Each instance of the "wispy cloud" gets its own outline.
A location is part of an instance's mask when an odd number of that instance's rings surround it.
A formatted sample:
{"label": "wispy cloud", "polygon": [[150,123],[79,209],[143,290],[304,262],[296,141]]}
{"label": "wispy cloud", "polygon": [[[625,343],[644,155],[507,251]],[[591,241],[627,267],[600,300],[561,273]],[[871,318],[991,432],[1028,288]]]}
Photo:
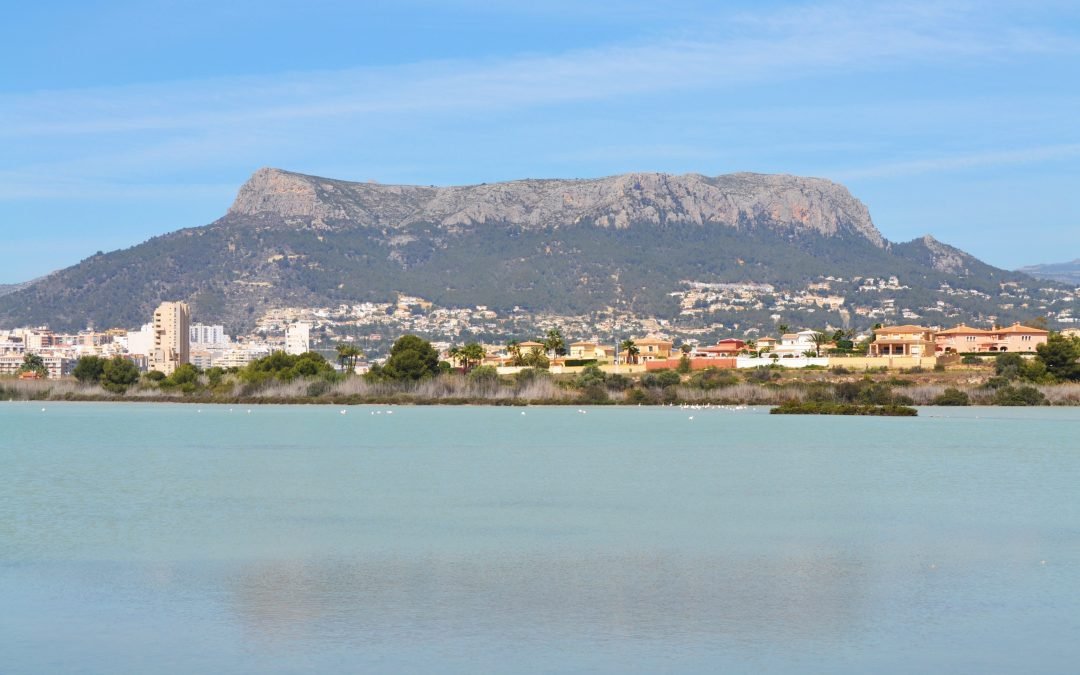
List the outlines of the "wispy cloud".
{"label": "wispy cloud", "polygon": [[[0,160],[1,200],[87,194],[99,188],[104,194],[133,194],[144,180],[147,194],[164,189],[160,168],[196,173],[206,166],[256,166],[284,157],[320,165],[341,163],[332,155],[344,145],[361,148],[381,128],[410,123],[417,127],[460,122],[468,133],[481,135],[486,131],[474,118],[612,103],[631,100],[662,100],[670,94],[701,92],[737,100],[741,88],[881,70],[1019,58],[1048,52],[1074,55],[1079,49],[1074,36],[1045,29],[983,22],[981,4],[928,2],[884,3],[832,2],[749,14],[694,9],[695,22],[648,42],[604,45],[552,54],[522,54],[512,58],[434,61],[406,65],[180,81],[89,89],[46,91],[0,95],[0,142],[8,147]],[[693,147],[685,138],[642,141],[638,150],[619,150],[608,137],[592,149],[581,147],[551,153],[558,160],[650,161],[645,152],[651,147],[657,160],[679,157],[702,161],[712,151]],[[848,176],[881,176],[975,166],[949,158],[887,164],[847,172]],[[988,153],[980,162],[1003,161],[1013,153]],[[390,155],[367,159],[366,165],[397,160]],[[776,109],[758,112],[776,117]]]}
{"label": "wispy cloud", "polygon": [[877,178],[924,174],[985,167],[1030,164],[1070,159],[1080,157],[1080,143],[1060,144],[1002,151],[989,151],[957,154],[912,160],[883,163],[878,165],[837,172],[836,177],[840,179],[854,179]]}
{"label": "wispy cloud", "polygon": [[683,35],[645,44],[607,46],[552,55],[523,55],[507,60],[441,61],[402,66],[284,74],[253,78],[226,78],[74,91],[50,91],[0,96],[0,136],[12,137],[133,133],[152,131],[189,131],[336,118],[539,106],[684,89],[702,88],[794,78],[837,69],[867,69],[957,59],[997,57],[1044,51],[1076,52],[1077,44],[1067,36],[1006,29],[971,30],[967,23],[973,13],[964,7],[944,9],[938,3],[889,5],[880,7],[840,3],[760,15],[716,16],[702,25],[724,25],[723,31],[687,30]]}

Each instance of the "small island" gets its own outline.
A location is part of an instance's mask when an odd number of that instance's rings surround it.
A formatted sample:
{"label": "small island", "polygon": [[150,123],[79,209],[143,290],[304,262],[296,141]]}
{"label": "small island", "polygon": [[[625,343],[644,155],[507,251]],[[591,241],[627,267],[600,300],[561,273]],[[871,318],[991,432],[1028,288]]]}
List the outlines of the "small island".
{"label": "small island", "polygon": [[840,403],[821,401],[789,401],[769,410],[770,414],[805,415],[844,415],[913,417],[918,415],[917,410],[911,406],[892,404],[885,405]]}

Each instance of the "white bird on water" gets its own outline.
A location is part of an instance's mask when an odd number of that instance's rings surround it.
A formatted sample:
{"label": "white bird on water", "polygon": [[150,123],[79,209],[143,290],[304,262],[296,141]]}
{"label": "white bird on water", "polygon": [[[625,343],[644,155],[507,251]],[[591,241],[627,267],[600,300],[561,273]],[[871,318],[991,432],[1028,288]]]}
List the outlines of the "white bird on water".
{"label": "white bird on water", "polygon": [[340,412],[340,414],[344,415],[347,414],[347,410],[343,409]]}

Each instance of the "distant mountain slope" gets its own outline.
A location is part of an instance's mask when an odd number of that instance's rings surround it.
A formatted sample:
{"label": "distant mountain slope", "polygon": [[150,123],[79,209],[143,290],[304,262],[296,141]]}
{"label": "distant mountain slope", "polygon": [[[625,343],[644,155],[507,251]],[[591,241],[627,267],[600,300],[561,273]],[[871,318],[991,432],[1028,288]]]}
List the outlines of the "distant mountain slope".
{"label": "distant mountain slope", "polygon": [[45,277],[40,277],[40,278],[25,282],[10,284],[0,284],[0,297],[13,293],[28,287]]}
{"label": "distant mountain slope", "polygon": [[1037,278],[1053,280],[1074,285],[1075,286],[1080,286],[1080,258],[1070,262],[1049,264],[1035,265],[1021,268],[1019,271]]}
{"label": "distant mountain slope", "polygon": [[[502,311],[516,306],[565,314],[583,314],[611,307],[658,317],[676,317],[679,305],[670,295],[684,281],[769,283],[792,293],[823,277],[899,277],[909,287],[894,294],[903,301],[932,303],[940,287],[960,287],[996,294],[1002,281],[1027,277],[991,267],[928,237],[905,244],[890,244],[875,228],[866,207],[841,186],[823,179],[751,174],[722,176],[631,174],[591,180],[528,180],[464,187],[425,187],[346,182],[262,168],[242,188],[227,215],[210,225],[169,233],[128,249],[92,257],[0,299],[0,326],[44,322],[56,327],[140,325],[160,300],[181,298],[192,302],[196,320],[225,323],[235,330],[249,327],[261,312],[273,306],[329,306],[366,300],[389,300],[398,292],[420,296],[444,306],[488,305]],[[963,316],[1001,313],[990,304],[958,299]]]}

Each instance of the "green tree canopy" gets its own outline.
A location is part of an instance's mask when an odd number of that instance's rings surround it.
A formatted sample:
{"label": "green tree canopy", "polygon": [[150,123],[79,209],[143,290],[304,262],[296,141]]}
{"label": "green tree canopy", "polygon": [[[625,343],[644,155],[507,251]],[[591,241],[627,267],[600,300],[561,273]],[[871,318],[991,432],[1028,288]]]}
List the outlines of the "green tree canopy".
{"label": "green tree canopy", "polygon": [[414,335],[405,335],[398,339],[391,348],[390,355],[385,365],[381,370],[381,375],[392,380],[418,380],[438,374],[439,370],[439,364],[438,354],[428,341]]}
{"label": "green tree canopy", "polygon": [[73,372],[74,377],[81,383],[86,384],[98,382],[103,374],[106,360],[97,356],[90,355],[80,357],[76,363]]}
{"label": "green tree canopy", "polygon": [[1046,344],[1041,344],[1036,347],[1038,360],[1044,365],[1047,373],[1058,380],[1080,380],[1080,366],[1077,362],[1080,357],[1080,340],[1064,336],[1058,333],[1051,333]]}
{"label": "green tree canopy", "polygon": [[240,379],[246,382],[261,382],[271,379],[289,381],[299,377],[331,377],[335,375],[335,371],[329,362],[321,355],[315,352],[308,352],[298,355],[290,355],[282,351],[276,351],[265,357],[252,361],[239,371]]}
{"label": "green tree canopy", "polygon": [[104,363],[103,370],[100,380],[104,388],[115,393],[123,393],[132,385],[138,382],[140,374],[138,368],[132,361],[122,356],[115,356]]}

